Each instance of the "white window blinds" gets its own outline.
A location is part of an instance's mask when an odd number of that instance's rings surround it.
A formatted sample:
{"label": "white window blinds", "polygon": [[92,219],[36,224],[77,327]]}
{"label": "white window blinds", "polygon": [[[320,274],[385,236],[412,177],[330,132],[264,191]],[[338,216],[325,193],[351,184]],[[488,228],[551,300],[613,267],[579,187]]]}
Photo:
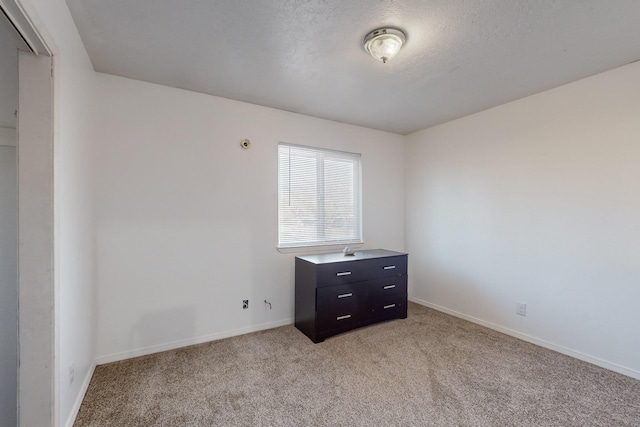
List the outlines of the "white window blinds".
{"label": "white window blinds", "polygon": [[360,155],[351,153],[280,143],[278,147],[279,247],[289,247],[362,243],[361,225],[361,188]]}

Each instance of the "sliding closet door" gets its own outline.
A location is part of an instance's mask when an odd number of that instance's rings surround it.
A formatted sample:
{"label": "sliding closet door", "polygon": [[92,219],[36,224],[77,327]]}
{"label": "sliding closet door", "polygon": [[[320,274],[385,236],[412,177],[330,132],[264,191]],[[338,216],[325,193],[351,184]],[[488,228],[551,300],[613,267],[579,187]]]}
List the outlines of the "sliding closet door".
{"label": "sliding closet door", "polygon": [[17,414],[17,380],[18,318],[17,249],[17,185],[16,146],[0,146],[0,344],[0,420],[0,424],[8,426],[15,426]]}

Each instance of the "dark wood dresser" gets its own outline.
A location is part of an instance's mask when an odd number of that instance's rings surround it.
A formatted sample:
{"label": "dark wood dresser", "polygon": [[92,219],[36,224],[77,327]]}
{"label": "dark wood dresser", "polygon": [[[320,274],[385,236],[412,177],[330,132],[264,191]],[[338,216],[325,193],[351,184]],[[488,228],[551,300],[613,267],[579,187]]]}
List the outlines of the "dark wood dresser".
{"label": "dark wood dresser", "polygon": [[315,343],[321,342],[328,337],[362,326],[387,320],[407,317],[407,254],[380,249],[357,251],[353,256],[346,256],[342,253],[321,254],[295,257],[295,326]]}

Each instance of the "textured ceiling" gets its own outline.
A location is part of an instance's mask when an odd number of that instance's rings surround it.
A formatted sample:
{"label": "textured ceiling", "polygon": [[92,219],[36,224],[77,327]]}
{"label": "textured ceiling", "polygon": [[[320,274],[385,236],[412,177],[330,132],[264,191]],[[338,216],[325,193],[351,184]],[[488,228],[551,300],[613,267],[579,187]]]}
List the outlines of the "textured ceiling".
{"label": "textured ceiling", "polygon": [[[96,71],[167,85],[347,123],[406,134],[623,65],[640,59],[640,0],[486,0],[482,1],[428,0],[262,0],[258,1],[218,0],[66,0]],[[394,26],[407,32],[407,46],[389,63],[383,64],[366,55],[360,41],[370,31],[381,26]]]}

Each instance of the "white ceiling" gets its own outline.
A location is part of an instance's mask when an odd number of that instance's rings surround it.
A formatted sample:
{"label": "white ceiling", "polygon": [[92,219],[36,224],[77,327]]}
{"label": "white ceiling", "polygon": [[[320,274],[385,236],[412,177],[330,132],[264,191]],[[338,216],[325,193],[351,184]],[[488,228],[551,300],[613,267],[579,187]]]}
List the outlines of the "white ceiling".
{"label": "white ceiling", "polygon": [[[406,134],[632,62],[640,58],[640,1],[634,0],[323,0],[66,0],[96,71],[172,86],[304,114],[402,134]],[[384,65],[367,56],[360,42],[369,31],[381,26],[394,26],[407,32],[407,45],[394,60]]]}

